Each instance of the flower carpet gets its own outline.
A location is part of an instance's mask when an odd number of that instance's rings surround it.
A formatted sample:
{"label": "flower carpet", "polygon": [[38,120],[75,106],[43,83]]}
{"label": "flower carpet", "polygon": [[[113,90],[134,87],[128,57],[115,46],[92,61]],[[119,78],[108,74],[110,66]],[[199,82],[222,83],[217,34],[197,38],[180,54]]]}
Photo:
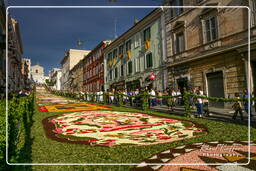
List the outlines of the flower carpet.
{"label": "flower carpet", "polygon": [[104,105],[87,104],[56,104],[52,105],[39,105],[38,107],[40,112],[76,112],[81,111],[94,110],[111,109],[111,107],[103,106]]}
{"label": "flower carpet", "polygon": [[129,112],[107,111],[85,111],[83,112],[77,112],[53,116],[44,119],[43,121],[44,128],[48,137],[57,141],[82,144],[105,146],[110,146],[126,144],[133,145],[150,145],[162,143],[168,143],[179,140],[207,134],[207,130],[203,127],[188,121],[178,120],[164,117],[160,117],[141,113]]}
{"label": "flower carpet", "polygon": [[109,107],[101,105],[91,104],[87,104],[83,102],[79,102],[79,103],[75,100],[67,99],[63,97],[58,96],[51,94],[44,89],[38,89],[41,91],[37,92],[36,99],[37,97],[38,110],[41,112],[76,112],[80,111],[95,110],[110,109],[113,107]]}
{"label": "flower carpet", "polygon": [[[251,141],[250,156],[250,163],[246,164],[248,161],[248,151],[249,147],[247,141],[214,141],[216,142],[197,143],[189,144],[182,146],[166,150],[154,155],[147,159],[146,159],[138,165],[131,170],[137,171],[148,170],[170,171],[168,170],[177,171],[209,171],[207,170],[216,171],[229,171],[233,170],[246,171],[251,171],[255,170],[256,166],[256,143]],[[177,165],[178,164],[186,163],[190,163],[205,164],[203,165]],[[149,164],[157,163],[166,164],[170,164],[168,165],[146,165]],[[236,166],[232,165],[224,165],[225,163],[236,164],[241,164]],[[215,165],[206,165],[211,163]],[[175,163],[176,165],[170,165]]]}

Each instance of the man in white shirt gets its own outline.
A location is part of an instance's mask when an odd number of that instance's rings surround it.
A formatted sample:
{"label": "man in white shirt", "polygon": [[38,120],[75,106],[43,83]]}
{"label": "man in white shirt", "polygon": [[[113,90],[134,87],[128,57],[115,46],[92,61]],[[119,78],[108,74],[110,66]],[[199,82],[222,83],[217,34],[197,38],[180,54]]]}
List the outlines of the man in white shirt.
{"label": "man in white shirt", "polygon": [[[152,106],[156,106],[156,98],[154,97],[150,97],[150,102]],[[150,95],[155,96],[156,94],[154,90],[155,89],[151,89],[151,91],[149,93]]]}

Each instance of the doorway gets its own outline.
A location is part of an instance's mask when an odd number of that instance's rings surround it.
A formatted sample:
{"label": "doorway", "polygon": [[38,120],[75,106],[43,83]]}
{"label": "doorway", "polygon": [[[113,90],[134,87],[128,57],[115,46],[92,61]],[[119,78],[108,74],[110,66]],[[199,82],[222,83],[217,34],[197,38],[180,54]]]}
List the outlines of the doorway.
{"label": "doorway", "polygon": [[177,81],[178,89],[179,89],[182,96],[180,103],[182,106],[184,103],[183,99],[184,91],[187,90],[188,90],[188,78],[186,77],[182,77],[184,78],[179,78],[175,81]]}
{"label": "doorway", "polygon": [[179,78],[175,81],[177,81],[178,89],[180,89],[181,94],[183,94],[185,90],[188,90],[188,78],[186,77],[182,77],[184,78]]}
{"label": "doorway", "polygon": [[[207,78],[208,88],[208,96],[211,97],[224,97],[224,87],[223,72],[221,71],[217,72],[215,72],[206,74]],[[224,106],[224,102],[209,101],[209,105],[214,107],[223,108]]]}

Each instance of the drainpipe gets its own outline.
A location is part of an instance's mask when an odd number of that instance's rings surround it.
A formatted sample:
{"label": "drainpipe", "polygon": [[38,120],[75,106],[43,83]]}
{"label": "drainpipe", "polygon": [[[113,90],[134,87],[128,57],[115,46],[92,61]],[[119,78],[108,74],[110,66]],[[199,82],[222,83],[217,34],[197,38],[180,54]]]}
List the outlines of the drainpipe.
{"label": "drainpipe", "polygon": [[[245,66],[246,80],[247,88],[249,93],[251,94],[253,85],[252,76],[252,72],[250,62],[251,61],[247,62],[249,61],[244,58],[244,54],[242,54],[243,58],[242,59],[244,62]],[[249,77],[250,75],[250,79]]]}

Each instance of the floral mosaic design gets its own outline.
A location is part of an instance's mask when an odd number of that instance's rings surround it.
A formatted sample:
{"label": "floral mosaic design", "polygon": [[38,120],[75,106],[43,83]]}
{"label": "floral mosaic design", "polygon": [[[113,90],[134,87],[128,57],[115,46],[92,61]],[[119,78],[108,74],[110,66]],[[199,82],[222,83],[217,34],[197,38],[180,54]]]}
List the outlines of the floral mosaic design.
{"label": "floral mosaic design", "polygon": [[191,122],[185,121],[162,117],[159,117],[141,113],[122,112],[112,111],[86,111],[82,112],[79,112],[61,115],[44,119],[43,122],[47,136],[58,141],[63,141],[71,143],[79,143],[103,146],[110,146],[126,144],[135,145],[150,145],[162,143],[168,143],[187,138],[191,138],[196,136],[203,135],[207,133],[205,129]]}
{"label": "floral mosaic design", "polygon": [[55,105],[40,105],[39,107],[39,111],[42,112],[76,112],[81,111],[94,110],[111,109],[111,107],[103,106],[104,105],[87,104],[57,104]]}
{"label": "floral mosaic design", "polygon": [[[256,142],[251,141],[250,144],[251,148],[250,152],[249,151],[248,141],[215,141],[213,142],[197,143],[189,144],[165,150],[146,159],[138,165],[131,170],[136,171],[145,171],[149,170],[156,171],[170,171],[168,170],[177,171],[229,171],[233,170],[246,171],[251,171],[255,170],[256,166]],[[189,163],[194,164],[196,163],[205,165],[182,165],[182,163]],[[239,165],[223,165],[228,163],[231,164],[241,164]],[[153,163],[161,163],[162,165],[153,165]],[[250,153],[250,163],[246,164],[249,159],[249,153]],[[207,163],[215,164],[213,165],[207,165]],[[163,165],[164,164],[170,164],[168,165]]]}

